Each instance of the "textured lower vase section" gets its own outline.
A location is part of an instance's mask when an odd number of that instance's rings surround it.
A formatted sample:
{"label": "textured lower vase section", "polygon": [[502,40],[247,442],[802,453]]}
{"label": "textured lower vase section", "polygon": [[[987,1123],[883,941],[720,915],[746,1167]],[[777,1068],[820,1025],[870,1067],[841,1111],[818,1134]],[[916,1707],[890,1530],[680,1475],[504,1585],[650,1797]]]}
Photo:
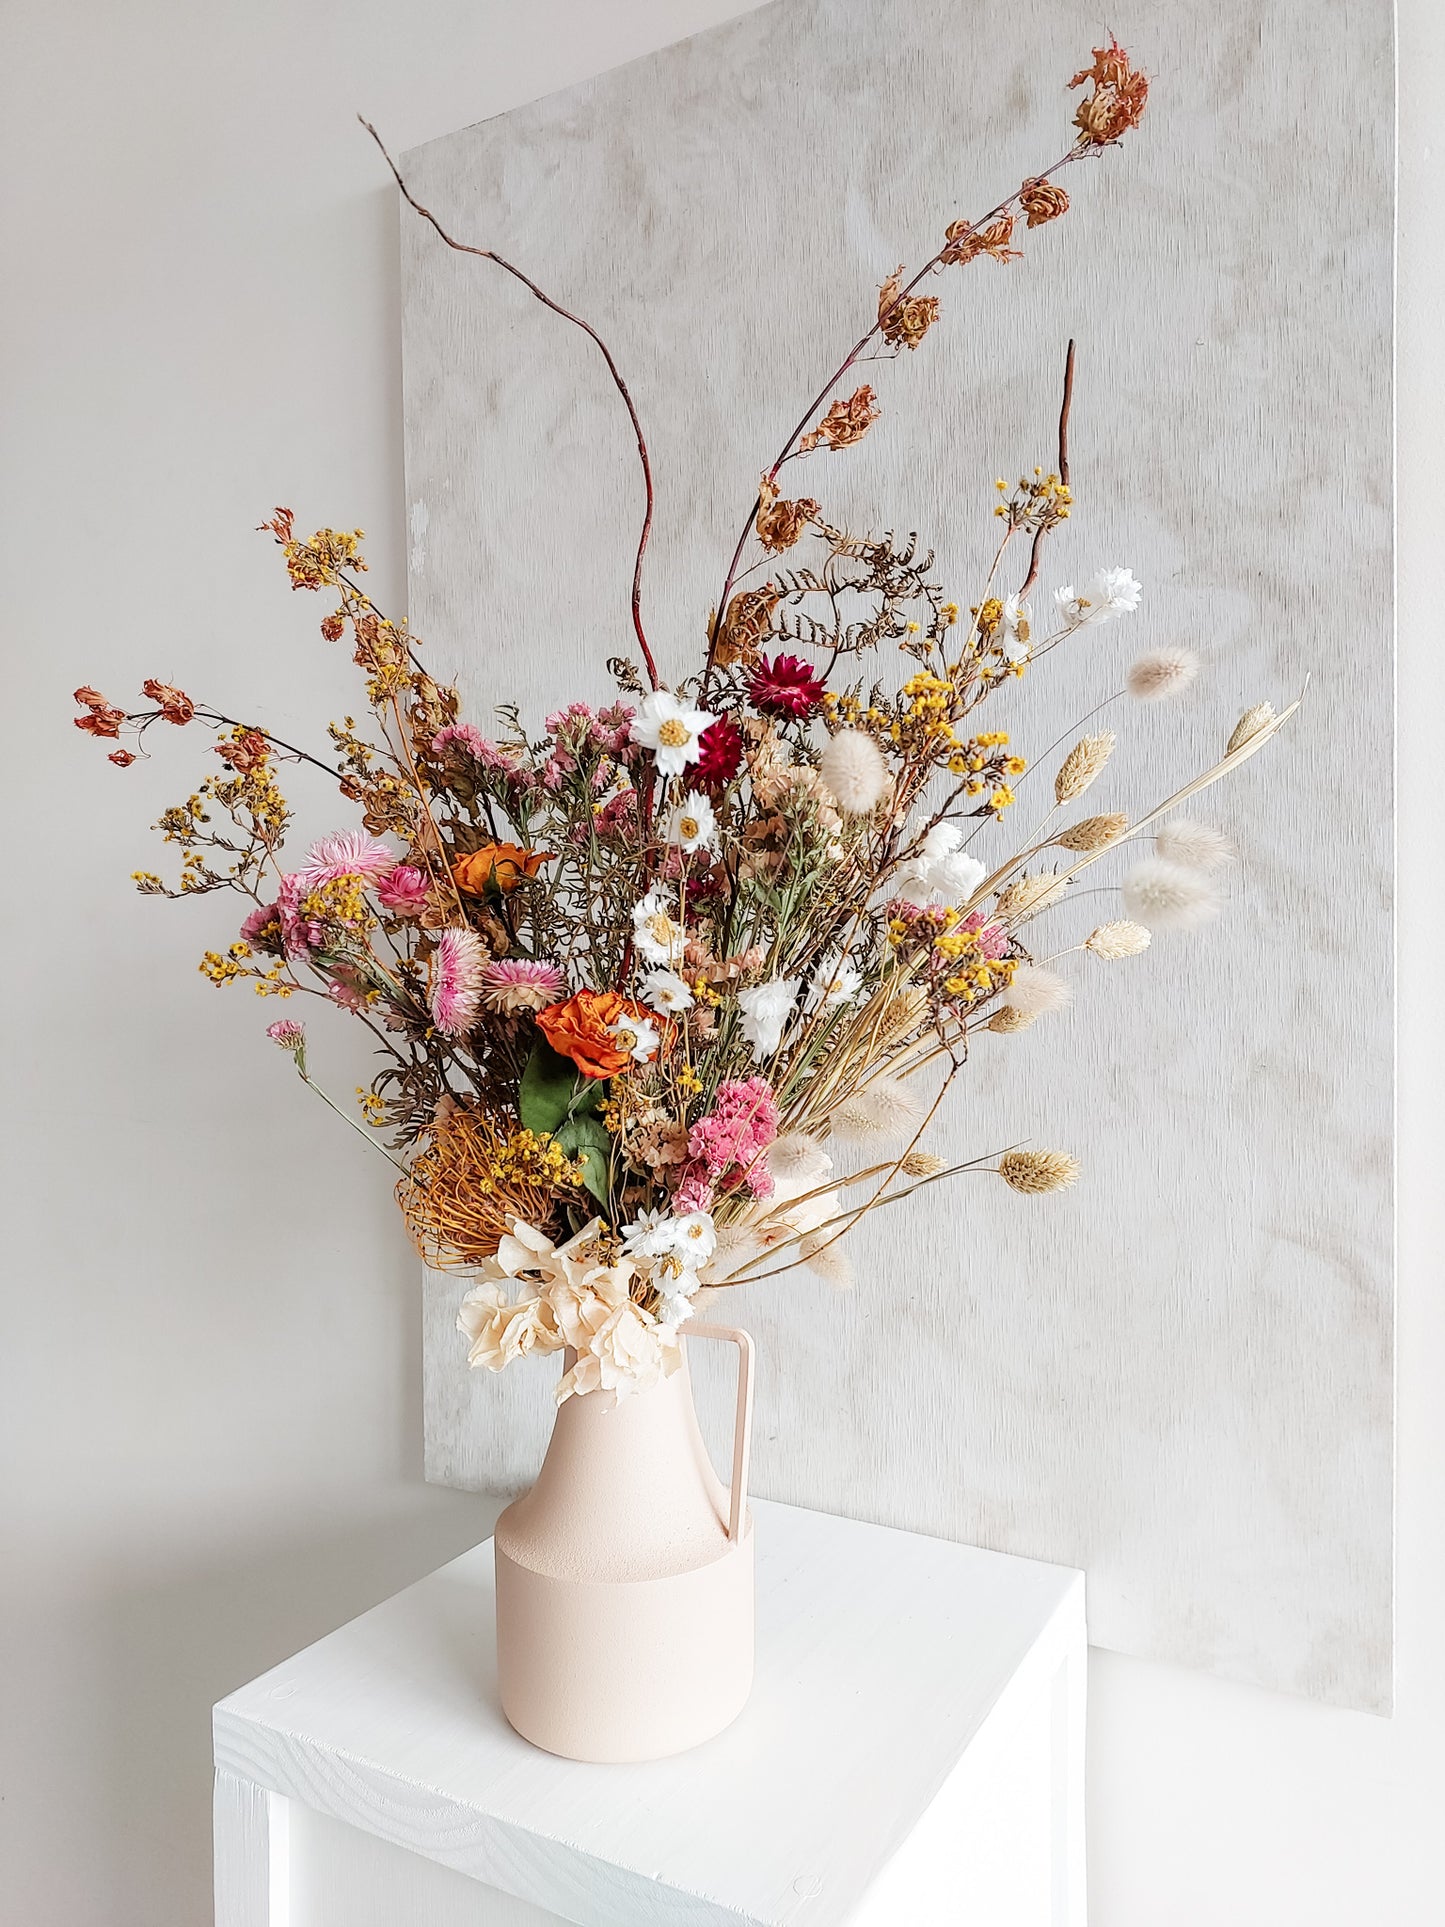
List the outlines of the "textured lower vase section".
{"label": "textured lower vase section", "polygon": [[518,1734],[549,1752],[580,1761],[620,1763],[662,1758],[699,1745],[727,1727],[741,1713],[751,1689],[754,1658],[754,1537],[751,1529],[707,1565],[659,1578],[617,1581],[561,1578],[533,1571],[496,1546],[498,1671],[503,1711]]}

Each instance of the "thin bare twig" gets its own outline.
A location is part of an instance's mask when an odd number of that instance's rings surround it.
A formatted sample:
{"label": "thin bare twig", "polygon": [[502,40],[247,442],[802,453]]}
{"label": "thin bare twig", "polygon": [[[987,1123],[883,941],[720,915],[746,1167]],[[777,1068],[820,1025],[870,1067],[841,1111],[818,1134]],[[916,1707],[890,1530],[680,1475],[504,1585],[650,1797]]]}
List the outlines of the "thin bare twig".
{"label": "thin bare twig", "polygon": [[[1058,474],[1060,482],[1069,486],[1068,432],[1075,374],[1075,341],[1070,339],[1067,349],[1063,392],[1058,431]],[[1028,573],[1018,592],[1018,599],[1021,603],[1037,582],[1042,545],[1047,529],[1042,526],[1036,530],[1030,552]]]}
{"label": "thin bare twig", "polygon": [[631,592],[632,622],[652,688],[660,687],[657,667],[645,634],[641,612],[641,583],[645,555],[651,533],[655,501],[652,471],[647,444],[633,398],[608,346],[594,327],[547,295],[526,273],[491,249],[478,247],[455,239],[432,212],[414,197],[375,127],[360,114],[358,120],[374,140],[388,166],[404,199],[450,249],[491,261],[520,282],[543,306],[577,326],[592,340],[604,358],[609,374],[625,405],[634,433],[645,486],[645,512],[636,555]]}

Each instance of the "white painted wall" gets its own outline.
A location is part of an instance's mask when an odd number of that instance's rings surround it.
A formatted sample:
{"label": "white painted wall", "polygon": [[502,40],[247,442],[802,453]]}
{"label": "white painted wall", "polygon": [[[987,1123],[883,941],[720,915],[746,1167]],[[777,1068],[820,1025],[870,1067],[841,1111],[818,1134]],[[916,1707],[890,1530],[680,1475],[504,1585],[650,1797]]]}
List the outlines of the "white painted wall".
{"label": "white painted wall", "polygon": [[[5,1463],[0,1788],[0,1923],[12,1927],[199,1927],[208,1920],[208,1706],[216,1696],[485,1532],[483,1505],[421,1485],[415,1271],[376,1169],[256,1041],[264,1006],[210,991],[191,966],[212,935],[205,910],[130,897],[124,873],[151,857],[140,825],[187,789],[195,759],[184,738],[122,776],[68,727],[69,690],[84,679],[122,695],[153,671],[249,706],[253,691],[278,691],[264,720],[315,731],[335,708],[340,669],[314,637],[315,603],[289,601],[256,523],[273,502],[369,527],[378,597],[400,601],[402,513],[393,200],[349,114],[363,106],[404,148],[737,12],[736,0],[311,0],[239,6],[10,0],[3,13],[3,502],[7,721],[7,1232],[0,1428]],[[1443,1906],[1426,1851],[1445,1805],[1445,1659],[1437,1603],[1445,1594],[1445,1407],[1438,1390],[1445,1326],[1435,1254],[1445,1229],[1438,1096],[1445,1070],[1436,979],[1445,915],[1425,880],[1440,843],[1438,719],[1445,711],[1436,551],[1445,394],[1437,351],[1445,281],[1438,245],[1445,21],[1434,0],[1402,0],[1401,630],[1402,634],[1402,1209],[1399,1711],[1385,1723],[1135,1661],[1098,1655],[1092,1682],[1092,1842],[1095,1927],[1435,1927]],[[330,1082],[346,1090],[361,1071],[331,1043]],[[324,797],[304,798],[304,830],[325,827]],[[1370,789],[1341,742],[1341,778]]]}

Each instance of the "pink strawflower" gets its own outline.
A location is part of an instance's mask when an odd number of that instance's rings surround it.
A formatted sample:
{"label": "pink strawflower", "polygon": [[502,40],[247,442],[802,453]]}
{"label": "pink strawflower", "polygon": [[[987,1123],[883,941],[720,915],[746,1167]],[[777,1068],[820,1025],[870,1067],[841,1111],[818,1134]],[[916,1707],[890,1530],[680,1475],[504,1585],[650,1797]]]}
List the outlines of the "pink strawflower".
{"label": "pink strawflower", "polygon": [[382,907],[396,914],[409,915],[419,913],[425,906],[428,894],[429,880],[425,872],[414,866],[402,863],[397,865],[376,883],[376,896]]}
{"label": "pink strawflower", "polygon": [[309,851],[301,875],[308,888],[352,874],[371,882],[396,867],[398,859],[390,848],[364,831],[347,830],[333,833],[318,840]]}
{"label": "pink strawflower", "polygon": [[366,1010],[366,997],[354,975],[349,973],[345,976],[338,976],[329,983],[327,993],[330,999],[340,1007],[353,1012]]}
{"label": "pink strawflower", "polygon": [[766,1080],[757,1075],[744,1081],[729,1081],[719,1085],[713,1112],[692,1125],[688,1139],[689,1161],[683,1171],[677,1195],[681,1199],[685,1189],[690,1197],[697,1185],[733,1189],[744,1184],[754,1197],[763,1198],[772,1194],[773,1181],[761,1154],[777,1135],[778,1113],[775,1095]]}
{"label": "pink strawflower", "polygon": [[305,1038],[304,1026],[295,1020],[283,1019],[272,1023],[267,1027],[266,1036],[280,1047],[299,1057],[304,1048]]}
{"label": "pink strawflower", "polygon": [[463,1036],[473,1027],[480,1000],[482,976],[490,954],[475,933],[467,928],[452,928],[441,931],[433,960],[430,990],[430,1008],[436,1028],[448,1036]]}
{"label": "pink strawflower", "polygon": [[562,971],[555,965],[544,962],[505,959],[489,963],[482,973],[480,983],[481,1002],[488,1008],[503,1013],[525,1010],[537,1011],[559,1002],[565,993],[565,982]]}

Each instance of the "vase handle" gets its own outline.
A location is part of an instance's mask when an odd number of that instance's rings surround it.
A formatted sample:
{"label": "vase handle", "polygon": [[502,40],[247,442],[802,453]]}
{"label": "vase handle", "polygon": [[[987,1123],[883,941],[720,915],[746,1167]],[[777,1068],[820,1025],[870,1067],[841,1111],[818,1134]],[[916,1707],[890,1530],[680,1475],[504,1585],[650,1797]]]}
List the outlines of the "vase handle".
{"label": "vase handle", "polygon": [[742,1330],[689,1320],[680,1329],[681,1336],[722,1340],[734,1344],[738,1350],[738,1383],[730,1496],[728,1539],[734,1543],[741,1539],[746,1511],[753,1410],[753,1373],[754,1345],[750,1335]]}

